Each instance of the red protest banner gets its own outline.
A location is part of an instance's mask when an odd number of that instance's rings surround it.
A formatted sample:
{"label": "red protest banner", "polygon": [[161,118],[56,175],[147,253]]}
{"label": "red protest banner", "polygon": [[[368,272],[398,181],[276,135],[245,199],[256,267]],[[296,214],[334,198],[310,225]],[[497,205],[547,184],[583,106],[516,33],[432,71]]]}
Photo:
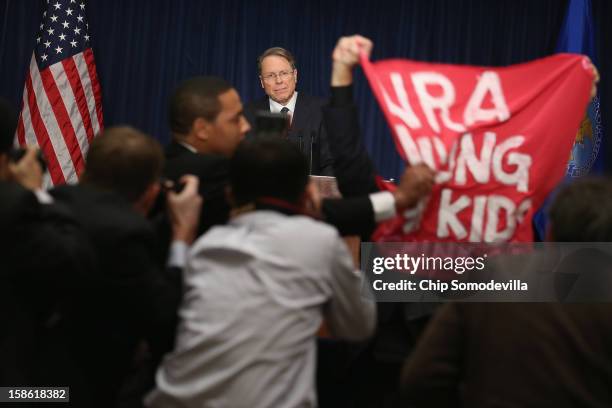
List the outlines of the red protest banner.
{"label": "red protest banner", "polygon": [[406,60],[385,60],[373,63],[362,57],[361,64],[389,124],[400,155],[411,164],[424,162],[437,171],[436,185],[428,201],[417,211],[408,212],[379,228],[373,238],[386,241],[439,241],[484,242],[533,241],[531,218],[548,194],[563,177],[574,139],[588,103],[593,76],[590,61],[582,55],[561,54],[523,64],[500,68],[491,68],[422,63]]}

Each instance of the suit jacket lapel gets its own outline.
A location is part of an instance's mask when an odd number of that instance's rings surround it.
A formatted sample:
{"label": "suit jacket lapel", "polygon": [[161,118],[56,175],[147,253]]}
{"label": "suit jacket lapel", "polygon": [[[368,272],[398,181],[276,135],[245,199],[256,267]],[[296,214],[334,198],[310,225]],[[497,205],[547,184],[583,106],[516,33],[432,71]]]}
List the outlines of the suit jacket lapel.
{"label": "suit jacket lapel", "polygon": [[291,126],[291,130],[299,131],[305,128],[306,123],[303,123],[308,116],[307,111],[308,113],[308,101],[306,100],[298,93],[298,97],[297,98],[295,107],[292,118]]}
{"label": "suit jacket lapel", "polygon": [[166,157],[169,158],[173,158],[179,156],[181,156],[187,153],[193,154],[193,152],[192,152],[184,146],[174,140],[172,140],[170,144],[166,147],[165,152]]}

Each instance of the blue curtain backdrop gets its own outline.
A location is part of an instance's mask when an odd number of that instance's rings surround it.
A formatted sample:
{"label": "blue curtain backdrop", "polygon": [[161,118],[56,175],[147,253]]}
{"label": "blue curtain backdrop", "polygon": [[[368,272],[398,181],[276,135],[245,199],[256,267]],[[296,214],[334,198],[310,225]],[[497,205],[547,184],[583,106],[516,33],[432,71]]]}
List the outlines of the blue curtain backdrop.
{"label": "blue curtain backdrop", "polygon": [[[338,36],[359,33],[373,38],[375,45],[373,59],[403,57],[420,60],[485,65],[505,65],[528,61],[554,52],[567,2],[560,0],[474,0],[286,1],[129,0],[89,0],[88,13],[93,47],[102,88],[106,126],[127,123],[147,131],[163,143],[169,140],[166,113],[167,97],[179,80],[195,75],[214,74],[225,77],[234,84],[245,101],[262,96],[254,66],[257,55],[267,47],[279,45],[292,50],[297,57],[299,74],[298,89],[324,96],[328,94],[331,52]],[[39,0],[0,0],[0,93],[19,105],[25,74],[35,42],[35,36],[41,16]],[[395,151],[387,126],[362,75],[359,71],[356,80],[356,93],[367,147],[384,177],[396,177],[404,166]],[[612,66],[609,45],[612,6],[605,0],[594,1],[593,10],[599,30],[596,35],[602,81],[602,106],[611,107],[608,73]],[[609,110],[603,114],[605,128],[612,129],[611,116]]]}

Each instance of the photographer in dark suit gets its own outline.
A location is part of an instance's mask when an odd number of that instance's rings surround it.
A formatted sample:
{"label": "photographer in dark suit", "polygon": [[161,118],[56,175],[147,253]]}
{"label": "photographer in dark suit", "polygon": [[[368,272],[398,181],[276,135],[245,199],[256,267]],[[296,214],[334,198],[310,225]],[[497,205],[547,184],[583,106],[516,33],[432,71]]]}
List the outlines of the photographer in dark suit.
{"label": "photographer in dark suit", "polygon": [[64,333],[74,367],[63,380],[63,384],[70,384],[71,402],[78,407],[116,407],[119,390],[128,373],[137,348],[145,339],[155,358],[172,346],[178,305],[181,297],[181,269],[185,262],[187,248],[195,238],[201,203],[201,199],[197,193],[197,177],[184,176],[181,180],[186,184],[180,193],[167,191],[167,203],[172,233],[172,243],[168,262],[160,258],[158,237],[152,224],[146,217],[162,188],[159,180],[164,163],[162,147],[154,140],[131,127],[106,128],[91,144],[80,184],[62,186],[50,191],[54,199],[70,208],[90,242],[94,251],[95,266],[71,281],[64,308]]}
{"label": "photographer in dark suit", "polygon": [[47,381],[62,361],[61,351],[54,347],[54,340],[59,320],[59,311],[65,295],[67,285],[73,277],[85,273],[92,265],[90,248],[78,225],[67,210],[51,202],[51,198],[42,191],[42,168],[37,157],[38,153],[34,147],[27,148],[24,156],[19,159],[14,155],[17,151],[11,149],[14,139],[17,122],[16,114],[7,101],[0,100],[0,311],[0,385],[5,386],[47,385],[52,386],[66,385]]}
{"label": "photographer in dark suit", "polygon": [[277,113],[286,113],[290,120],[290,127],[288,133],[289,140],[296,144],[308,159],[310,175],[333,176],[333,159],[328,147],[327,134],[324,127],[321,108],[326,103],[324,99],[308,95],[303,92],[297,92],[296,87],[298,74],[295,59],[289,51],[280,47],[273,47],[263,52],[257,59],[257,66],[260,83],[266,94],[265,98],[246,104],[245,113],[250,123],[256,127],[256,115],[258,111],[263,111]]}

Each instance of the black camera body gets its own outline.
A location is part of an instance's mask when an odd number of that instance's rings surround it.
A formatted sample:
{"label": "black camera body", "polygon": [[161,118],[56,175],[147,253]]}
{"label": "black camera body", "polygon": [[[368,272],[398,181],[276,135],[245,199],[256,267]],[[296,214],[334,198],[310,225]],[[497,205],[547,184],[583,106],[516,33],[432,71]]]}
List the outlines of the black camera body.
{"label": "black camera body", "polygon": [[255,124],[255,135],[260,136],[287,137],[290,122],[288,115],[281,113],[273,113],[266,111],[258,111],[256,115]]}
{"label": "black camera body", "polygon": [[160,180],[159,180],[162,188],[162,192],[167,193],[165,192],[172,191],[178,194],[183,190],[185,186],[185,182],[176,181],[176,182],[161,176]]}
{"label": "black camera body", "polygon": [[[22,148],[12,148],[8,153],[9,161],[16,163],[20,161],[24,157],[26,153],[26,149]],[[37,158],[40,165],[43,173],[46,172],[47,168],[46,162],[40,149],[37,153]]]}

